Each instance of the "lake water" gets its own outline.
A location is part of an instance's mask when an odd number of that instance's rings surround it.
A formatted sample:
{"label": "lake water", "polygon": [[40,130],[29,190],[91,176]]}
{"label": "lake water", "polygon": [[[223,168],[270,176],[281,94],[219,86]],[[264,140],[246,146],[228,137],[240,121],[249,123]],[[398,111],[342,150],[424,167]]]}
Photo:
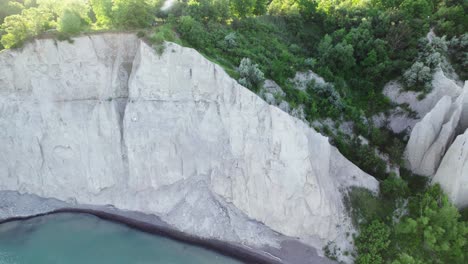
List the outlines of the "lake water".
{"label": "lake water", "polygon": [[240,262],[208,250],[136,230],[123,225],[103,220],[91,215],[83,214],[69,214],[63,213],[34,218],[28,220],[11,222],[0,225],[0,264],[137,264],[148,264],[152,263],[171,264],[208,264],[215,263],[236,264]]}

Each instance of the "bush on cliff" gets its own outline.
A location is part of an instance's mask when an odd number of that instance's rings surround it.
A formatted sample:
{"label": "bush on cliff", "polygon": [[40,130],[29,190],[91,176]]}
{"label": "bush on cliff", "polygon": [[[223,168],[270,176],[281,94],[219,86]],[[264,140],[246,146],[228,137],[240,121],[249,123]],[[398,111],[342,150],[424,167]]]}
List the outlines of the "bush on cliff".
{"label": "bush on cliff", "polygon": [[262,71],[258,68],[258,65],[253,63],[249,58],[243,58],[238,68],[239,73],[240,77],[239,82],[240,84],[253,90],[258,90],[261,84],[263,84],[264,79],[264,75]]}

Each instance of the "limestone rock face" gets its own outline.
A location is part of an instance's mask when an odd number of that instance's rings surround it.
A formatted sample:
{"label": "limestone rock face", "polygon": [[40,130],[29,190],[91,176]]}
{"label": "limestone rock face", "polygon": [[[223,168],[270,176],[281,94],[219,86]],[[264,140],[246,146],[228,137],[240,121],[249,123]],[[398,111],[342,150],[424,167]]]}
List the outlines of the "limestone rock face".
{"label": "limestone rock face", "polygon": [[444,96],[437,104],[432,111],[427,114],[419,123],[417,123],[411,133],[411,136],[406,149],[406,154],[410,169],[417,174],[430,176],[434,174],[446,149],[453,139],[460,117],[462,107],[458,104],[452,105],[451,97]]}
{"label": "limestone rock face", "polygon": [[449,197],[457,207],[462,208],[468,206],[468,128],[464,134],[458,136],[448,150],[443,159],[436,174],[435,175],[432,181],[440,184],[442,188],[446,191]]}
{"label": "limestone rock face", "polygon": [[458,86],[456,82],[446,77],[446,76],[442,70],[438,70],[433,74],[432,87],[432,91],[421,100],[417,99],[420,93],[412,91],[405,91],[398,82],[391,82],[386,85],[383,92],[392,101],[398,104],[407,104],[412,110],[416,112],[419,117],[423,118],[426,114],[432,110],[442,97],[448,96],[454,100],[462,93],[462,87]]}
{"label": "limestone rock face", "polygon": [[435,92],[430,93],[432,100],[441,94],[446,93],[428,113],[413,128],[405,153],[408,167],[415,173],[431,177],[433,183],[440,183],[443,188],[455,204],[460,207],[468,205],[468,174],[466,162],[466,153],[468,146],[463,143],[466,141],[466,131],[468,128],[468,82],[466,82],[464,88],[459,87],[460,92],[455,86],[455,82],[447,80],[441,76],[441,73],[436,73],[433,82]]}
{"label": "limestone rock face", "polygon": [[405,90],[403,86],[397,81],[392,81],[386,84],[382,93],[389,98],[393,102],[400,105],[403,104],[407,106],[411,111],[409,111],[405,108],[398,107],[389,112],[389,115],[386,119],[387,127],[395,133],[409,133],[420,120],[434,108],[441,98],[448,96],[454,101],[460,96],[462,89],[457,83],[446,76],[443,71],[439,69],[434,73],[432,83],[432,91],[420,98],[422,92],[409,91]]}
{"label": "limestone rock face", "polygon": [[76,38],[74,44],[49,40],[37,40],[18,51],[5,51],[0,56],[0,190],[12,190],[84,204],[106,205],[158,215],[176,228],[195,235],[258,246],[276,244],[268,235],[269,230],[300,239],[321,249],[330,239],[340,244],[351,227],[341,196],[349,186],[364,187],[377,192],[378,182],[347,160],[321,135],[301,121],[270,105],[231,78],[218,66],[210,62],[194,50],[169,43],[161,57],[149,46],[130,34],[104,34]]}

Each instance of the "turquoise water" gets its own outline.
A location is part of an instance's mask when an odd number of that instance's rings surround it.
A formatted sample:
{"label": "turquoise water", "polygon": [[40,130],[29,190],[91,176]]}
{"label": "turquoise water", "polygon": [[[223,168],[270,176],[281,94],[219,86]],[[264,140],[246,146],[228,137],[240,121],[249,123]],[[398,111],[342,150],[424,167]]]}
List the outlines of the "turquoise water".
{"label": "turquoise water", "polygon": [[0,224],[0,264],[89,264],[93,263],[102,264],[147,264],[151,263],[172,264],[206,264],[217,263],[234,264],[239,262],[205,249],[182,243],[158,236],[149,234],[118,224],[100,219],[94,216],[85,214],[55,214],[26,220]]}

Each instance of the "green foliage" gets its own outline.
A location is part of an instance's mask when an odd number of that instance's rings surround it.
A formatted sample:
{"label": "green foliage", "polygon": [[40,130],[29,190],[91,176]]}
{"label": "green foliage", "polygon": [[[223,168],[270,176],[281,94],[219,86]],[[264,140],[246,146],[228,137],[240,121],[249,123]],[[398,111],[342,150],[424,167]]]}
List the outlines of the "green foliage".
{"label": "green foliage", "polygon": [[329,69],[333,72],[341,71],[344,75],[356,65],[356,61],[353,55],[354,49],[352,45],[348,44],[345,40],[336,44],[333,44],[333,38],[329,35],[325,35],[324,39],[319,43],[318,50],[318,57],[320,65]]}
{"label": "green foliage", "polygon": [[299,14],[299,1],[295,0],[273,0],[268,6],[268,11],[270,14],[277,15],[288,15]]}
{"label": "green foliage", "polygon": [[400,8],[403,12],[407,14],[408,17],[417,18],[425,18],[431,15],[432,9],[433,8],[432,3],[430,0],[403,0],[401,4],[400,3]]}
{"label": "green foliage", "polygon": [[394,175],[392,175],[380,183],[382,184],[380,186],[381,191],[381,195],[385,198],[391,200],[403,199],[407,197],[409,195],[409,191],[408,184],[402,179],[401,178]]}
{"label": "green foliage", "polygon": [[441,35],[446,35],[452,37],[459,35],[465,34],[468,29],[468,16],[466,15],[468,11],[468,2],[464,0],[463,4],[454,5],[450,5],[444,1],[434,15],[434,19],[436,22],[435,28],[437,33]]}
{"label": "green foliage", "polygon": [[348,194],[345,199],[345,204],[352,218],[354,225],[357,226],[370,224],[374,220],[383,218],[385,214],[384,208],[382,206],[381,202],[377,196],[376,196],[368,190],[363,188],[353,188]]}
{"label": "green foliage", "polygon": [[87,22],[85,23],[91,23],[88,16],[90,9],[87,1],[79,0],[36,0],[39,8],[45,9],[54,14],[54,19],[55,19],[63,14],[65,10],[69,10],[78,13],[81,18]]}
{"label": "green foliage", "polygon": [[404,252],[426,263],[441,263],[445,262],[454,263],[466,263],[468,248],[468,227],[466,222],[461,222],[458,210],[449,202],[448,197],[444,194],[439,186],[436,185],[429,188],[425,193],[420,195],[413,200],[410,205],[410,214],[401,222],[395,227],[399,247],[404,248]]}
{"label": "green foliage", "polygon": [[0,0],[0,23],[3,23],[4,18],[10,15],[19,14],[24,9],[24,5],[22,3],[14,1],[10,1]]}
{"label": "green foliage", "polygon": [[112,0],[90,0],[90,4],[93,12],[94,12],[96,19],[96,26],[99,28],[106,28],[110,26],[112,22]]}
{"label": "green foliage", "polygon": [[229,5],[229,0],[189,0],[186,11],[190,16],[195,18],[199,20],[205,21],[212,20],[218,22],[223,22],[227,20],[231,15]]}
{"label": "green foliage", "polygon": [[208,33],[206,31],[202,23],[201,23],[190,16],[184,16],[179,18],[179,22],[177,26],[178,31],[179,31],[184,39],[196,47],[202,47],[209,44],[207,42],[209,39],[206,37]]}
{"label": "green foliage", "polygon": [[248,58],[243,58],[240,64],[238,69],[240,78],[239,81],[240,84],[253,90],[258,90],[258,89],[262,83],[263,85],[264,78],[264,74],[259,69],[257,64],[252,63],[250,59]]}
{"label": "green foliage", "polygon": [[360,264],[377,264],[384,263],[383,253],[386,251],[389,246],[390,242],[390,229],[388,226],[381,222],[375,220],[369,225],[365,226],[360,230],[360,234],[355,241],[356,251],[357,249],[358,256],[355,263]]}
{"label": "green foliage", "polygon": [[421,261],[416,259],[412,256],[409,255],[405,253],[401,254],[399,254],[397,259],[390,263],[395,264],[423,264],[425,263]]}
{"label": "green foliage", "polygon": [[151,14],[151,9],[149,5],[146,1],[138,0],[114,0],[112,8],[112,21],[115,26],[119,28],[123,28],[127,29],[132,28],[144,28],[150,26],[153,18]]}
{"label": "green foliage", "polygon": [[150,35],[149,40],[153,45],[155,48],[156,52],[160,55],[164,52],[165,48],[164,42],[166,41],[171,42],[179,42],[179,41],[173,29],[171,24],[167,24],[156,28],[153,34]]}
{"label": "green foliage", "polygon": [[334,143],[340,151],[344,155],[351,161],[366,172],[370,174],[379,179],[384,179],[387,177],[386,168],[387,165],[385,161],[380,158],[376,153],[375,148],[372,146],[367,144],[363,144],[359,138],[355,137],[351,139],[347,140],[342,137],[338,137],[334,139]]}
{"label": "green foliage", "polygon": [[[361,221],[360,234],[356,239],[355,243],[358,255],[355,263],[390,263],[394,264],[405,263],[466,263],[468,244],[468,223],[462,220],[458,211],[448,200],[447,196],[442,192],[440,186],[436,185],[429,187],[422,192],[410,197],[406,184],[399,178],[391,177],[382,183],[382,198],[378,200],[358,189],[351,192],[354,202],[352,203],[354,211],[362,212],[358,215],[352,215],[366,221]],[[379,207],[381,212],[397,210],[403,212],[403,218],[398,221],[393,220],[386,214],[379,214]],[[405,208],[404,202],[391,209],[386,201],[390,199],[408,199],[404,197],[409,197],[409,205]]]}
{"label": "green foliage", "polygon": [[457,69],[460,74],[460,78],[464,79],[468,79],[468,71],[464,70],[468,68],[468,32],[458,37],[454,37],[450,40],[449,45],[449,49],[448,51],[450,59],[454,68]]}
{"label": "green foliage", "polygon": [[65,33],[71,34],[75,34],[80,32],[82,28],[82,20],[80,16],[76,11],[70,10],[65,10],[58,20],[58,30]]}
{"label": "green foliage", "polygon": [[231,0],[230,3],[231,12],[232,12],[234,16],[241,18],[245,18],[245,17],[253,15],[256,7],[256,1],[258,0]]}
{"label": "green foliage", "polygon": [[[314,82],[316,81],[311,81],[307,86],[307,92],[313,102],[318,108],[318,112],[319,116],[326,117],[332,117],[336,118],[340,117],[343,112],[345,108],[345,104],[340,95],[332,84],[328,83],[324,84],[318,84]],[[298,102],[304,105],[304,103],[308,104],[312,103],[304,99],[303,102]],[[311,106],[307,108],[311,109]]]}
{"label": "green foliage", "polygon": [[432,72],[430,67],[424,65],[424,63],[417,61],[411,67],[411,68],[406,71],[403,76],[406,84],[409,87],[413,90],[420,90],[421,88],[427,90],[425,91],[430,91],[431,88]]}
{"label": "green foliage", "polygon": [[53,23],[53,15],[48,10],[40,8],[30,8],[22,11],[21,15],[13,15],[6,17],[2,25],[2,29],[7,33],[1,37],[1,41],[2,45],[6,48],[18,47],[22,45],[24,41],[37,35],[41,33],[50,28]]}

